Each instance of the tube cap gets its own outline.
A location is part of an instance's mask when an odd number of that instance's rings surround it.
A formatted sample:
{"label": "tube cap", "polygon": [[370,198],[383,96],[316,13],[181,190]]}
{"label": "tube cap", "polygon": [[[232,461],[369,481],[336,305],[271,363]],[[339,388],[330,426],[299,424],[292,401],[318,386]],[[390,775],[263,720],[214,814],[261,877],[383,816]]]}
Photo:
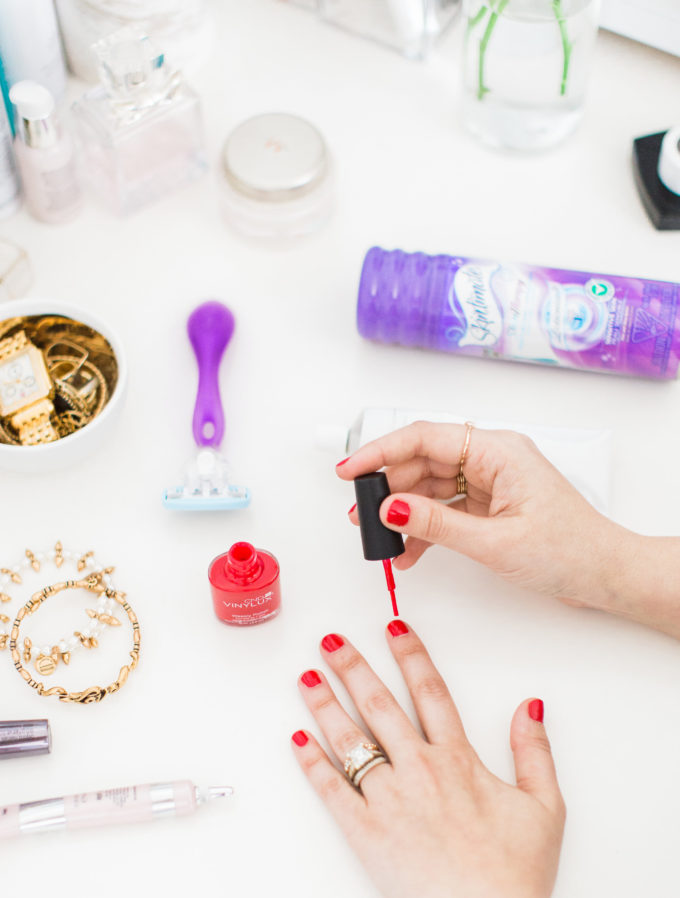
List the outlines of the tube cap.
{"label": "tube cap", "polygon": [[354,480],[357,508],[364,556],[366,560],[382,560],[395,557],[403,553],[405,548],[402,535],[385,527],[379,517],[380,505],[390,494],[387,478],[384,472],[375,472],[360,476]]}
{"label": "tube cap", "polygon": [[22,757],[49,753],[51,749],[51,733],[48,719],[43,719],[30,720],[0,721],[0,759],[15,757]]}

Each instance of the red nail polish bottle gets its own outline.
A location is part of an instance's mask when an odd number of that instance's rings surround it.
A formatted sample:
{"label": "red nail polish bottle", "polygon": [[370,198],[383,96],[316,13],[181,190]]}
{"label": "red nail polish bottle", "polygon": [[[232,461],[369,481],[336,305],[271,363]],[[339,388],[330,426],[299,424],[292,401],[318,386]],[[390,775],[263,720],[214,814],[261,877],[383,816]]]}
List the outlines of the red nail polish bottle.
{"label": "red nail polish bottle", "polygon": [[279,614],[281,600],[279,577],[280,569],[276,558],[270,553],[261,549],[255,549],[249,542],[237,542],[225,553],[213,560],[208,571],[215,612],[218,618],[231,625],[244,626],[259,624]]}

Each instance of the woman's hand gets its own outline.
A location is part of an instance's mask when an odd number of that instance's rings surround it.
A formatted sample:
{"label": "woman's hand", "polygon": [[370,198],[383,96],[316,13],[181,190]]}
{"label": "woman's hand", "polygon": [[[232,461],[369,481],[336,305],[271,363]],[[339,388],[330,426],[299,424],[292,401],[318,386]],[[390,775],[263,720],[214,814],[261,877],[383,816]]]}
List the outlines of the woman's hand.
{"label": "woman's hand", "polygon": [[[400,569],[411,567],[431,544],[437,543],[471,557],[513,582],[571,603],[609,609],[618,586],[619,573],[633,534],[598,513],[544,457],[529,438],[513,432],[472,429],[464,469],[468,485],[467,496],[449,506],[437,500],[452,500],[456,494],[456,477],[466,433],[465,426],[417,422],[363,446],[335,468],[339,477],[346,480],[385,467],[392,494],[379,511],[383,524],[408,536],[405,552],[393,564]],[[350,518],[357,524],[356,510],[350,509]]]}
{"label": "woman's hand", "polygon": [[467,740],[454,702],[419,638],[399,619],[387,627],[387,640],[409,689],[425,738],[416,730],[397,702],[360,654],[344,638],[332,633],[321,642],[323,657],[346,688],[367,726],[359,728],[339,703],[323,674],[312,669],[301,676],[298,688],[341,765],[353,746],[376,739],[391,762],[367,771],[357,792],[308,731],[300,730],[292,736],[296,756],[307,778],[326,804],[385,898],[546,898],[551,894],[558,864],[565,812],[543,723],[543,703],[538,699],[523,701],[512,719],[510,740],[515,762],[517,786],[508,785],[486,769]]}

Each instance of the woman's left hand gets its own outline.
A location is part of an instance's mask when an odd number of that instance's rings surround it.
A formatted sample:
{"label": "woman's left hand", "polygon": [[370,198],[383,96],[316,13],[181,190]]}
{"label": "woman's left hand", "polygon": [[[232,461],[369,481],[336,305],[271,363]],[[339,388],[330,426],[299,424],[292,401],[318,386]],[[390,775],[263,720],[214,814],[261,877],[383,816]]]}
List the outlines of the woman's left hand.
{"label": "woman's left hand", "polygon": [[294,750],[305,775],[324,801],[385,898],[549,898],[557,871],[565,811],[543,722],[543,703],[537,699],[524,701],[515,712],[510,733],[517,783],[514,787],[497,778],[482,764],[468,741],[451,695],[420,640],[400,619],[387,626],[387,641],[409,688],[424,735],[423,739],[399,704],[355,648],[335,633],[322,639],[322,656],[349,692],[367,727],[359,728],[341,706],[321,671],[307,671],[298,680],[302,696],[341,764],[350,750],[363,742],[378,741],[390,761],[366,772],[359,793],[333,764],[310,732],[301,729],[293,735]]}

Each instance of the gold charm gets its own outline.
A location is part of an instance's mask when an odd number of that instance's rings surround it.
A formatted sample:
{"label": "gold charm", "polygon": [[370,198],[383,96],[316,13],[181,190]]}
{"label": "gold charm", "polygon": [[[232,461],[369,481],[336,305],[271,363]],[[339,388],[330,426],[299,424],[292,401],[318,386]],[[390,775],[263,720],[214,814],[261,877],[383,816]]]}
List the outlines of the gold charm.
{"label": "gold charm", "polygon": [[1,592],[0,593],[0,602],[5,603],[7,603],[11,601],[11,597],[5,593]]}
{"label": "gold charm", "polygon": [[3,624],[9,623],[10,619],[7,615],[1,614],[0,615],[0,622],[5,623]]}
{"label": "gold charm", "polygon": [[69,651],[68,651],[61,653],[61,660],[62,660],[64,664],[68,666],[70,663],[71,655]]}
{"label": "gold charm", "polygon": [[34,554],[30,549],[26,549],[25,552],[26,557],[29,559],[31,566],[35,572],[39,572],[41,567],[40,563],[37,559]]}
{"label": "gold charm", "polygon": [[54,655],[44,655],[40,654],[36,660],[35,667],[39,674],[46,676],[53,674],[57,666],[57,660]]}
{"label": "gold charm", "polygon": [[32,657],[31,653],[32,643],[29,638],[24,638],[24,650],[23,655],[24,663],[29,663]]}
{"label": "gold charm", "polygon": [[55,546],[55,563],[57,568],[60,568],[63,564],[64,560],[62,543],[58,540]]}
{"label": "gold charm", "polygon": [[83,634],[79,631],[74,631],[74,635],[79,639],[83,647],[89,649],[98,647],[98,641],[93,637],[88,637]]}
{"label": "gold charm", "polygon": [[88,551],[79,559],[77,563],[77,567],[78,571],[83,571],[87,564],[88,559],[94,556],[94,551]]}
{"label": "gold charm", "polygon": [[14,572],[9,569],[5,568],[0,568],[0,574],[7,575],[9,576],[13,583],[18,584],[22,584],[22,578],[18,573]]}
{"label": "gold charm", "polygon": [[0,651],[4,650],[7,646],[7,643],[10,637],[6,634],[2,634],[4,635],[0,635]]}

